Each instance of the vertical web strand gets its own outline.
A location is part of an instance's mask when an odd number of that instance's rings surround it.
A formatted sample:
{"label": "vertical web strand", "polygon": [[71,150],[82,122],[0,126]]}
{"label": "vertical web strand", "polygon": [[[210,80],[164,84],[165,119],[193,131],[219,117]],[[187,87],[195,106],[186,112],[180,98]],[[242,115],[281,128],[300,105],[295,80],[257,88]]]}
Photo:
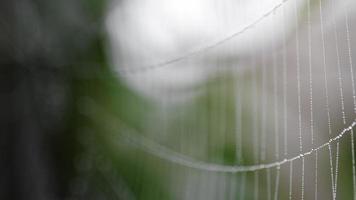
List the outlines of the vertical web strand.
{"label": "vertical web strand", "polygon": [[[352,89],[353,100],[354,108],[354,114],[356,114],[356,105],[355,86],[354,82],[353,65],[352,59],[351,44],[349,26],[349,20],[348,11],[347,7],[344,7],[345,11],[345,17],[346,35],[348,51],[348,54],[350,70],[351,79]],[[355,162],[355,158],[354,141],[354,137],[353,128],[351,131],[351,137],[352,165],[353,186],[353,199],[356,200],[356,179]]]}
{"label": "vertical web strand", "polygon": [[301,96],[300,77],[300,69],[299,50],[299,40],[298,31],[299,27],[298,23],[298,12],[296,2],[295,3],[295,16],[296,34],[296,56],[297,74],[297,96],[298,106],[298,121],[299,139],[299,149],[301,153],[303,151],[302,136],[301,117]]}
{"label": "vertical web strand", "polygon": [[315,153],[315,178],[314,182],[315,186],[314,196],[315,198],[313,199],[317,200],[318,198],[318,150],[316,150]]}
{"label": "vertical web strand", "polygon": [[293,161],[290,162],[289,177],[289,200],[292,200],[292,192],[293,184],[292,186],[293,180]]}
{"label": "vertical web strand", "polygon": [[[274,134],[275,140],[275,159],[278,160],[279,160],[279,126],[278,121],[279,123],[278,116],[278,92],[277,73],[276,52],[275,54],[276,43],[274,39],[273,42],[273,52],[274,52],[272,56],[273,56],[273,78],[274,82],[273,83],[274,103],[274,129],[275,136]],[[280,176],[279,175],[280,171],[280,167],[278,166],[277,165],[276,172],[275,183],[274,198],[275,200],[278,199],[279,187],[279,180]]]}
{"label": "vertical web strand", "polygon": [[322,1],[319,1],[320,20],[321,37],[322,43],[322,56],[323,62],[324,80],[324,86],[326,102],[325,107],[326,107],[328,124],[328,130],[330,136],[331,134],[331,124],[330,113],[329,102],[328,87],[326,62],[326,55],[325,40],[324,27],[323,16],[322,5]]}
{"label": "vertical web strand", "polygon": [[[263,164],[266,160],[266,149],[267,151],[266,144],[266,129],[267,131],[266,124],[266,113],[266,107],[267,107],[266,103],[268,99],[267,98],[266,89],[267,84],[266,59],[265,50],[266,49],[262,48],[262,79],[261,83],[262,93],[262,98],[261,102],[262,110],[261,129],[261,151],[260,153],[261,157],[261,161]],[[268,168],[266,171],[266,179],[267,199],[270,200],[271,195],[270,192],[270,171]]]}
{"label": "vertical web strand", "polygon": [[336,144],[337,145],[336,148],[336,154],[335,169],[335,173],[334,178],[335,176],[334,185],[335,200],[337,196],[337,187],[338,179],[339,163],[339,139]]}
{"label": "vertical web strand", "polygon": [[302,178],[301,182],[302,180],[301,188],[302,192],[301,197],[301,199],[304,199],[304,183],[305,179],[304,181],[305,177],[304,175],[305,173],[305,159],[303,155],[302,160]]}
{"label": "vertical web strand", "polygon": [[[320,22],[321,35],[322,45],[323,66],[324,74],[324,86],[326,102],[326,106],[328,125],[328,130],[330,136],[331,134],[331,127],[330,110],[329,105],[328,86],[327,78],[326,59],[325,39],[324,33],[323,16],[322,5],[322,1],[319,1]],[[333,168],[332,153],[330,144],[328,144],[329,154],[330,163],[330,167],[332,190],[332,196],[334,200],[335,198],[334,183]]]}
{"label": "vertical web strand", "polygon": [[[341,73],[341,68],[339,51],[338,38],[337,30],[336,28],[336,24],[335,13],[333,13],[333,18],[334,34],[335,44],[337,60],[338,81],[339,87],[340,96],[340,100],[342,116],[342,120],[344,125],[346,125],[345,109],[344,102],[343,85],[343,81]],[[339,162],[339,140],[338,140],[336,145],[336,154],[335,169],[335,173],[334,178],[335,176],[334,189],[334,199],[336,199],[337,193],[338,176]],[[334,0],[331,1],[333,9],[335,11]]]}
{"label": "vertical web strand", "polygon": [[[299,37],[298,33],[299,29],[299,25],[297,4],[295,0],[295,16],[296,36],[296,55],[297,75],[297,82],[298,110],[298,119],[299,139],[299,149],[301,154],[303,150],[302,133],[302,123],[301,119],[302,115],[301,110],[301,99],[300,72],[299,44]],[[301,199],[303,200],[304,198],[304,156],[302,159],[302,172],[301,195]]]}
{"label": "vertical web strand", "polygon": [[[343,85],[343,81],[341,73],[341,68],[339,50],[338,37],[336,25],[335,12],[333,15],[333,19],[334,35],[336,52],[337,62],[338,80],[340,96],[341,107],[343,124],[345,125],[346,124],[345,109],[344,102]],[[334,0],[330,1],[333,3]],[[336,8],[332,9],[334,10]],[[334,5],[332,6],[334,7]]]}
{"label": "vertical web strand", "polygon": [[267,190],[267,200],[271,200],[271,173],[269,168],[265,171],[267,171],[266,174]]}
{"label": "vertical web strand", "polygon": [[[242,80],[238,79],[237,92],[237,116],[236,114],[237,123],[236,121],[237,127],[237,132],[236,130],[237,135],[236,137],[238,141],[237,142],[237,146],[238,146],[236,150],[237,152],[237,159],[239,164],[241,165],[243,161],[242,154],[242,129],[243,131],[242,124],[242,97],[244,86],[244,80],[242,77]],[[242,173],[241,177],[240,188],[240,199],[243,199],[244,197],[245,183],[245,173]]]}
{"label": "vertical web strand", "polygon": [[[286,29],[285,10],[283,6],[282,11],[283,25],[282,35],[283,33],[282,50],[282,58],[283,78],[283,124],[283,128],[284,138],[283,136],[284,142],[283,140],[284,146],[284,156],[286,157],[288,154],[288,142],[287,133],[288,128],[287,119],[288,118],[287,111],[287,61],[286,52],[287,54],[286,45]],[[290,173],[290,182],[289,195],[289,199],[291,199],[291,191],[292,193],[291,186],[292,177]],[[277,170],[277,175],[279,178],[279,170]],[[275,199],[275,200],[279,199],[278,198],[276,194]]]}
{"label": "vertical web strand", "polygon": [[334,200],[335,200],[335,195],[334,184],[333,167],[333,162],[332,155],[331,146],[332,145],[328,144],[329,155],[330,171],[331,176],[332,192],[332,196]]}
{"label": "vertical web strand", "polygon": [[349,21],[348,10],[345,6],[345,12],[344,10],[345,16],[345,20],[346,32],[346,36],[348,51],[348,55],[350,70],[351,79],[352,91],[353,98],[354,110],[354,114],[356,114],[356,102],[355,85],[353,69],[352,53],[351,48],[351,43],[349,27]]}
{"label": "vertical web strand", "polygon": [[[238,76],[238,81],[236,85],[237,91],[237,111],[236,118],[237,122],[236,123],[238,127],[237,128],[237,134],[236,138],[238,138],[237,145],[238,145],[237,150],[238,163],[241,165],[243,162],[243,156],[242,158],[243,153],[243,149],[242,144],[243,144],[242,140],[243,138],[242,133],[243,129],[242,124],[242,97],[244,89],[244,76]],[[244,172],[239,176],[241,177],[240,181],[239,190],[239,198],[244,200],[245,196],[245,185],[246,173]],[[239,69],[237,66],[236,70],[236,74],[238,74]],[[240,0],[239,0],[238,4],[241,4]]]}
{"label": "vertical web strand", "polygon": [[[314,123],[313,104],[313,80],[312,63],[312,59],[311,61],[312,56],[312,52],[311,35],[311,27],[312,29],[311,22],[311,12],[310,8],[311,4],[310,0],[308,0],[307,3],[307,18],[308,34],[307,39],[308,37],[308,57],[309,77],[309,97],[310,117],[310,127],[311,141],[312,147],[313,149],[315,145],[314,142]],[[317,189],[318,185],[317,178],[317,169],[318,171],[317,164],[317,152],[315,152],[315,160],[314,179],[314,186],[315,190],[314,193],[315,200],[317,200]]]}
{"label": "vertical web strand", "polygon": [[355,168],[355,151],[354,147],[355,149],[354,142],[354,137],[353,128],[351,131],[351,142],[352,158],[352,163],[353,185],[353,199],[356,200],[356,183]]}
{"label": "vertical web strand", "polygon": [[309,97],[310,115],[310,125],[311,141],[313,148],[314,146],[314,125],[313,106],[313,88],[312,90],[313,82],[312,63],[311,56],[312,58],[312,54],[311,35],[311,27],[310,8],[310,0],[308,0],[307,5],[307,9],[308,33],[308,57],[309,75]]}
{"label": "vertical web strand", "polygon": [[240,192],[239,199],[245,199],[245,187],[246,177],[246,173],[244,173],[246,172],[242,173],[241,182]]}
{"label": "vertical web strand", "polygon": [[[259,143],[258,139],[257,120],[257,95],[257,89],[256,64],[255,62],[252,62],[253,71],[252,74],[253,88],[252,88],[253,108],[254,112],[253,117],[253,125],[252,130],[253,128],[254,141],[254,145],[253,143],[254,149],[254,155],[255,163],[258,163],[259,161]],[[254,173],[254,195],[255,199],[258,199],[259,183],[259,173],[260,172],[256,171]]]}
{"label": "vertical web strand", "polygon": [[287,124],[287,116],[288,118],[287,111],[287,67],[286,48],[286,37],[285,22],[286,24],[285,17],[285,12],[284,8],[282,8],[283,26],[283,50],[283,74],[283,112],[284,119],[283,123],[284,141],[284,156],[286,156],[288,155],[288,151],[287,132],[288,129]]}
{"label": "vertical web strand", "polygon": [[277,166],[276,171],[276,178],[275,189],[274,196],[274,200],[277,200],[278,199],[279,189],[280,172],[280,166]]}

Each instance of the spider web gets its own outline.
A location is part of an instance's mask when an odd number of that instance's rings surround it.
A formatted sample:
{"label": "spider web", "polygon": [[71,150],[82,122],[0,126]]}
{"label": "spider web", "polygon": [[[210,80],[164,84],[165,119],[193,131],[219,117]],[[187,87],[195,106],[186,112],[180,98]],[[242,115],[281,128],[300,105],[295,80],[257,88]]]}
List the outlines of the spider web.
{"label": "spider web", "polygon": [[[268,18],[273,18],[275,12],[285,13],[285,6],[294,6],[294,30],[287,34],[287,28],[283,28],[283,38],[274,39],[257,51],[250,50],[251,55],[243,58],[236,67],[226,68],[223,58],[216,57],[213,65],[217,67],[214,81],[192,88],[186,88],[183,93],[196,93],[195,98],[188,100],[196,106],[191,108],[187,102],[177,106],[173,103],[177,93],[173,88],[160,104],[162,112],[147,120],[147,133],[145,134],[129,126],[119,119],[109,126],[111,132],[118,132],[116,141],[118,145],[127,144],[160,159],[162,163],[169,162],[171,168],[185,174],[181,190],[176,192],[180,199],[333,199],[356,198],[355,158],[353,129],[356,124],[356,99],[354,82],[352,32],[348,8],[344,6],[342,20],[337,17],[336,0],[318,1],[307,0],[304,7],[298,7],[296,1],[283,0],[242,29],[218,41],[168,61],[148,66],[120,69],[119,73],[124,76],[131,76],[164,67],[177,67],[170,64],[182,62],[186,63],[192,61],[195,57],[235,39]],[[105,115],[98,105],[92,105],[97,111]],[[230,147],[234,147],[234,156],[228,155]],[[240,65],[250,66],[241,71]],[[292,22],[284,20],[283,27]],[[151,91],[160,90],[152,85]],[[209,98],[198,98],[205,95]],[[276,26],[271,31],[277,30]]]}

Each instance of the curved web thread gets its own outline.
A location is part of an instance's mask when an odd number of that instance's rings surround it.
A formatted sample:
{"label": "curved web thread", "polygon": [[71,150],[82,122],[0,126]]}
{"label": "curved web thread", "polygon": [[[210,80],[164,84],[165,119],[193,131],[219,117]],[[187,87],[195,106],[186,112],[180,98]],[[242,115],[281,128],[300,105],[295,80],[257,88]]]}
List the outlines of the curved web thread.
{"label": "curved web thread", "polygon": [[[160,158],[182,166],[199,170],[215,172],[236,173],[256,172],[262,170],[273,168],[278,168],[282,165],[289,163],[290,165],[290,190],[292,187],[293,162],[297,160],[302,159],[313,154],[313,153],[317,154],[317,152],[326,147],[328,147],[333,143],[338,143],[340,139],[344,137],[348,133],[353,131],[353,129],[356,125],[356,120],[350,126],[344,129],[336,136],[332,138],[327,142],[309,151],[294,157],[271,163],[254,165],[246,166],[230,166],[207,163],[195,160],[191,158],[173,151],[169,150],[168,148],[151,141],[146,138],[142,137],[136,132],[131,129],[126,129],[124,133],[119,133],[120,137],[118,141],[124,142]],[[290,199],[292,196],[292,189],[290,191]],[[112,129],[110,132],[114,132]]]}
{"label": "curved web thread", "polygon": [[[136,147],[146,152],[154,155],[168,161],[184,166],[195,169],[207,171],[224,172],[230,173],[251,172],[277,167],[281,166],[281,165],[295,161],[311,155],[316,152],[338,141],[346,135],[346,133],[351,132],[356,125],[356,119],[347,127],[340,131],[340,133],[336,136],[331,138],[326,142],[310,150],[293,157],[289,158],[285,158],[279,161],[269,163],[253,165],[239,166],[231,166],[215,164],[208,163],[196,160],[192,158],[171,150],[170,149],[151,140],[139,133],[135,130],[126,125],[118,119],[116,119],[117,124],[112,124],[107,127],[110,127],[110,132],[113,133],[121,129],[114,129],[120,123],[120,128],[124,130],[124,132],[120,132],[117,136],[118,142],[123,141]],[[91,103],[90,107],[95,108],[95,113],[98,112],[104,116],[106,115],[107,118],[116,118],[112,116],[109,116],[101,110],[100,106]]]}
{"label": "curved web thread", "polygon": [[274,6],[269,10],[254,21],[246,26],[240,30],[216,42],[196,50],[190,52],[186,54],[173,59],[169,60],[156,64],[142,67],[134,68],[129,68],[119,69],[118,72],[123,75],[128,74],[133,74],[143,72],[145,71],[163,67],[179,62],[198,55],[210,50],[227,42],[243,34],[247,31],[251,29],[255,26],[274,13],[280,8],[287,2],[290,0],[282,0],[282,1]]}

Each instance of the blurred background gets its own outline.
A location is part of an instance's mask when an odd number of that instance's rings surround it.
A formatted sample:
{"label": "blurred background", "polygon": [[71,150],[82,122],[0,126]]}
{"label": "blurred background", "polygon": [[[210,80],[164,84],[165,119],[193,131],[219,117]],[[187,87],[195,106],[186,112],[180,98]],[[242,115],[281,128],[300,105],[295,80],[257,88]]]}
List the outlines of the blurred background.
{"label": "blurred background", "polygon": [[142,0],[89,0],[83,1],[3,0],[0,7],[0,123],[0,199],[121,199],[125,200],[138,199],[188,199],[356,199],[354,142],[353,133],[356,110],[355,84],[356,42],[356,2],[351,0]]}

